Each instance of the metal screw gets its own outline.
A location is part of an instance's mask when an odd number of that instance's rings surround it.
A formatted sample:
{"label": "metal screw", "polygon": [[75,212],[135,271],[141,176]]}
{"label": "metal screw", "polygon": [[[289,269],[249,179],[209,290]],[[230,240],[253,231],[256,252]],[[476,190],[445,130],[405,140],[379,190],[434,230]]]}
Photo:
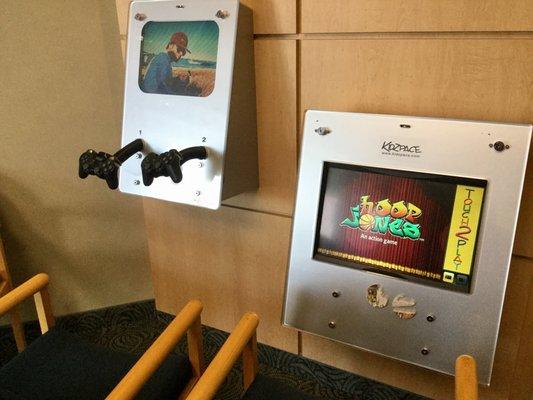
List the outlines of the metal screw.
{"label": "metal screw", "polygon": [[135,14],[134,18],[139,21],[142,21],[146,19],[146,15],[141,13],[136,13],[138,14]]}
{"label": "metal screw", "polygon": [[434,315],[430,314],[429,313],[426,318],[428,322],[434,322],[436,318]]}
{"label": "metal screw", "polygon": [[186,6],[182,4],[178,4],[177,6],[176,4],[176,8],[180,9],[184,9],[185,7]]}
{"label": "metal screw", "polygon": [[334,291],[333,290],[332,295],[334,298],[338,298],[340,296],[340,292],[338,291]]}
{"label": "metal screw", "polygon": [[336,328],[336,322],[334,321],[330,321],[328,324],[329,328],[334,329]]}
{"label": "metal screw", "polygon": [[134,185],[140,185],[140,181],[138,180],[134,180],[133,184],[134,182]]}
{"label": "metal screw", "polygon": [[494,143],[494,149],[499,152],[503,151],[505,149],[505,145],[502,141],[498,141]]}
{"label": "metal screw", "polygon": [[200,168],[202,168],[204,164],[200,161],[200,162],[197,163],[197,167]]}
{"label": "metal screw", "polygon": [[141,159],[142,157],[142,153],[137,153],[136,156],[137,159]]}
{"label": "metal screw", "polygon": [[425,347],[421,349],[421,354],[425,356],[426,355],[428,355],[430,351],[429,350],[429,349]]}
{"label": "metal screw", "polygon": [[331,133],[331,129],[326,127],[320,127],[316,129],[315,130],[315,131],[317,134],[322,136]]}
{"label": "metal screw", "polygon": [[223,19],[226,19],[230,15],[228,11],[226,10],[218,10],[216,14],[216,17]]}
{"label": "metal screw", "polygon": [[201,191],[197,190],[195,193],[196,196],[200,196],[201,195]]}

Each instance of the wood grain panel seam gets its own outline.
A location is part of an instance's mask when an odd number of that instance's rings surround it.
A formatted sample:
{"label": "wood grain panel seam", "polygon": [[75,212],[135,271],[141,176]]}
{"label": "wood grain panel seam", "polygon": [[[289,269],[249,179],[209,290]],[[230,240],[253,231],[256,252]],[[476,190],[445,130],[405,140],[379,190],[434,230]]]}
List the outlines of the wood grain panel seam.
{"label": "wood grain panel seam", "polygon": [[420,32],[415,31],[411,32],[356,32],[334,33],[308,33],[286,34],[254,34],[254,40],[345,40],[368,39],[408,39],[412,38],[427,39],[479,39],[483,40],[488,39],[501,39],[505,40],[512,39],[520,40],[527,39],[533,39],[533,31],[496,31],[490,32],[460,31],[456,32],[452,31]]}
{"label": "wood grain panel seam", "polygon": [[259,210],[243,207],[225,204],[222,204],[222,207],[225,207],[240,210],[253,212],[261,214],[271,215],[273,216],[292,219],[292,215],[291,214],[287,214],[277,213]]}
{"label": "wood grain panel seam", "polygon": [[521,255],[519,254],[512,253],[512,257],[515,258],[516,258],[530,262],[533,262],[533,257]]}

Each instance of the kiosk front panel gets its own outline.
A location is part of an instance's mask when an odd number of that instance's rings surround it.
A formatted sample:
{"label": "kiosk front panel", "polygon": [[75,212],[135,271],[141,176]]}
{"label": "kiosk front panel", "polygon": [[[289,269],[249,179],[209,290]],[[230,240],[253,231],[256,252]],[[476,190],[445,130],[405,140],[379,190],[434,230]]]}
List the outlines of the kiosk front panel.
{"label": "kiosk front panel", "polygon": [[489,385],[531,135],[531,126],[397,116],[308,111],[306,115],[283,320],[286,325],[390,357],[453,375],[455,358],[462,354],[471,354],[477,359],[480,383]]}

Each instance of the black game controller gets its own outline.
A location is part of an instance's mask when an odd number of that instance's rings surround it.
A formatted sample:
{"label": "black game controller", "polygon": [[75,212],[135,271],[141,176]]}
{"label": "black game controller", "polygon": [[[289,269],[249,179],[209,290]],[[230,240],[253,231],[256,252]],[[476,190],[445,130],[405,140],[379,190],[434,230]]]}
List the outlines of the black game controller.
{"label": "black game controller", "polygon": [[113,156],[104,152],[97,152],[93,150],[88,150],[80,156],[79,163],[79,177],[84,179],[90,175],[94,175],[106,181],[110,189],[116,189],[118,186],[118,171],[120,166]]}
{"label": "black game controller", "polygon": [[150,186],[153,182],[154,179],[161,176],[170,177],[174,183],[180,183],[183,177],[181,167],[184,163],[192,159],[207,159],[207,152],[205,147],[201,146],[197,146],[178,151],[174,149],[159,155],[150,152],[142,162],[141,165],[144,186]]}
{"label": "black game controller", "polygon": [[90,175],[94,175],[106,181],[110,189],[116,189],[118,186],[118,171],[123,162],[129,158],[134,154],[142,150],[144,146],[142,139],[137,139],[118,151],[113,155],[103,152],[97,152],[93,150],[88,150],[81,155],[79,159],[79,177],[83,179],[87,178]]}

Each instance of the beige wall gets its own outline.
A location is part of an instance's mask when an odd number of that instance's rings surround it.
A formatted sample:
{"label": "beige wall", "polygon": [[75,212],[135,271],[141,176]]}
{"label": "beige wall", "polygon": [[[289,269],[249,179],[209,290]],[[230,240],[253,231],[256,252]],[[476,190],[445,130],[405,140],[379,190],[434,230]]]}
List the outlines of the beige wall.
{"label": "beige wall", "polygon": [[109,306],[153,297],[141,200],[107,189],[106,183],[93,177],[83,181],[77,177],[78,156],[89,148],[112,151],[120,145],[123,70],[115,8],[113,1],[52,0],[46,1],[1,0],[0,46],[2,65],[0,77],[0,218],[10,268],[16,285],[37,272],[43,271],[52,275],[51,293],[55,311],[58,315]]}
{"label": "beige wall", "polygon": [[[290,351],[393,385],[437,399],[453,399],[453,379],[425,369],[380,357],[280,326],[281,314],[294,194],[300,125],[304,110],[312,108],[345,111],[400,114],[531,123],[533,119],[533,3],[528,0],[244,0],[254,9],[260,186],[259,190],[229,200],[216,212],[147,199],[144,204],[151,264],[157,307],[174,313],[190,298],[200,298],[205,302],[204,323],[230,331],[242,313],[250,309],[262,316],[257,338],[262,342]],[[482,399],[527,399],[532,378],[531,361],[532,314],[533,284],[533,165],[530,161],[521,211],[521,220],[513,256],[491,387],[482,389]],[[118,0],[121,40],[125,41],[128,0]]]}

